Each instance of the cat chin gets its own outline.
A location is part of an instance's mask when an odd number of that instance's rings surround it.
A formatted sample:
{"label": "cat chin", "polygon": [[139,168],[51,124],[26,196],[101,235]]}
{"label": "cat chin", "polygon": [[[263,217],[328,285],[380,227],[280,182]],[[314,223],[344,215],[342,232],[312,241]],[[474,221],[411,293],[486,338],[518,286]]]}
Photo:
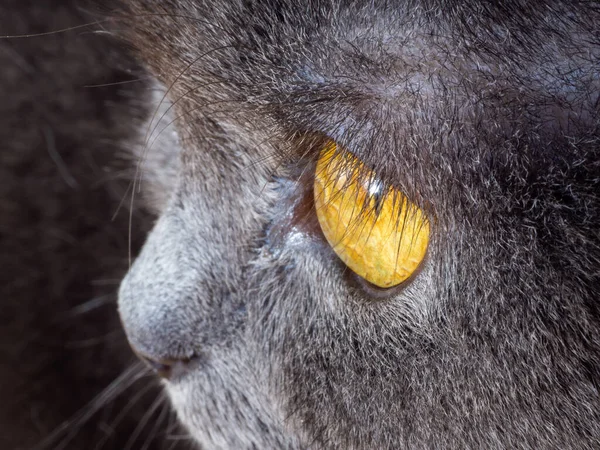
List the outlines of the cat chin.
{"label": "cat chin", "polygon": [[179,378],[165,383],[165,388],[180,422],[189,433],[189,437],[203,448],[301,448],[294,432],[284,425],[283,416],[275,402],[269,401],[269,396],[264,390],[265,386],[251,382],[257,376],[252,374],[253,370],[238,363],[244,358],[239,351],[228,349],[222,352],[216,351],[204,360],[205,365]]}

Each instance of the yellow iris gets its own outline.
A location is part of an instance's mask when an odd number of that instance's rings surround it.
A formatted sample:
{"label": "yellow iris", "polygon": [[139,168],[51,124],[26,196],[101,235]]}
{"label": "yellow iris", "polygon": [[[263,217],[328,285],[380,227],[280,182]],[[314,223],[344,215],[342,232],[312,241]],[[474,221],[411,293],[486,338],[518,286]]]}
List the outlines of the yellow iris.
{"label": "yellow iris", "polygon": [[315,207],[320,225],[327,240],[341,260],[357,274],[369,282],[381,288],[393,287],[408,279],[416,270],[425,256],[428,244],[430,228],[424,212],[406,198],[402,193],[391,187],[384,189],[383,184],[360,160],[345,151],[339,151],[335,143],[331,142],[321,151],[316,170],[314,186]]}

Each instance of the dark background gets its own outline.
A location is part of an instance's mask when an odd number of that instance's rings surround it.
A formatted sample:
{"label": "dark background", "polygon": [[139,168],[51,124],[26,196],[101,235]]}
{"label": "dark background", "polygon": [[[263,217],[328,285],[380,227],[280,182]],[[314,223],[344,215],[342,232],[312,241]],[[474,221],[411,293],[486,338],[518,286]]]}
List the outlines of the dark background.
{"label": "dark background", "polygon": [[[113,35],[120,25],[118,19],[105,20],[92,5],[81,1],[3,0],[0,7],[0,209],[0,449],[142,449],[174,448],[187,441],[177,429],[173,416],[151,376],[144,375],[128,347],[117,315],[115,294],[128,263],[130,200],[128,188],[134,172],[125,148],[133,141],[134,123],[148,113],[143,101],[148,85],[145,74],[130,55],[128,47]],[[149,214],[140,209],[132,210],[132,249],[135,254],[152,220]]]}

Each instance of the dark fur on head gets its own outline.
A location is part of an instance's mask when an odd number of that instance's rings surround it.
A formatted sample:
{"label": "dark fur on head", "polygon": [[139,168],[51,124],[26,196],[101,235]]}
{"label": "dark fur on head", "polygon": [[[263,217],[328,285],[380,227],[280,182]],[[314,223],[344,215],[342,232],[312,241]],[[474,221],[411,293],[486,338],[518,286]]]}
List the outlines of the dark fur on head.
{"label": "dark fur on head", "polygon": [[[332,1],[298,3],[293,1],[132,0],[109,13],[119,25],[116,30],[165,89],[164,94],[139,93],[172,122],[162,138],[133,156],[143,161],[143,198],[160,216],[120,288],[119,311],[130,343],[139,352],[155,359],[190,359],[187,371],[164,384],[179,418],[202,448],[595,448],[600,446],[600,34],[600,9],[595,2],[547,1]],[[333,139],[428,212],[433,233],[425,265],[408,285],[387,295],[358,284],[319,233],[310,201],[315,160],[327,139]],[[131,123],[143,137],[149,127]]]}
{"label": "dark fur on head", "polygon": [[[197,357],[199,365],[184,377],[166,385],[181,420],[205,447],[458,448],[590,448],[600,444],[599,354],[600,173],[598,113],[600,60],[599,7],[591,2],[318,2],[305,5],[290,1],[168,2],[132,1],[132,40],[174,100],[184,157],[178,187],[121,288],[120,309],[130,341],[140,351],[158,357]],[[316,155],[313,135],[332,138],[366,162],[383,179],[426,208],[432,218],[433,240],[425,267],[405,290],[381,301],[349,282],[343,267],[323,241],[289,219],[308,187],[297,174],[311,170]]]}

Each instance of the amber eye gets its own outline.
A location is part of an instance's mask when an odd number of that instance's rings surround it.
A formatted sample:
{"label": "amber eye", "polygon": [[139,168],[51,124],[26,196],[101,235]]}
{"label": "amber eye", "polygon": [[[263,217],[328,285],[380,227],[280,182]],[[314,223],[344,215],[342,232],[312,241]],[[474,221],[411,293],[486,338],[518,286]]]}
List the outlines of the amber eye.
{"label": "amber eye", "polygon": [[348,152],[338,148],[332,141],[322,149],[317,163],[314,186],[315,207],[320,225],[327,240],[340,259],[357,274],[372,284],[382,288],[388,288],[398,285],[410,277],[421,264],[427,249],[430,229],[428,221],[423,211],[407,199],[405,195],[392,187],[385,188],[374,172],[365,167],[361,161]]}

